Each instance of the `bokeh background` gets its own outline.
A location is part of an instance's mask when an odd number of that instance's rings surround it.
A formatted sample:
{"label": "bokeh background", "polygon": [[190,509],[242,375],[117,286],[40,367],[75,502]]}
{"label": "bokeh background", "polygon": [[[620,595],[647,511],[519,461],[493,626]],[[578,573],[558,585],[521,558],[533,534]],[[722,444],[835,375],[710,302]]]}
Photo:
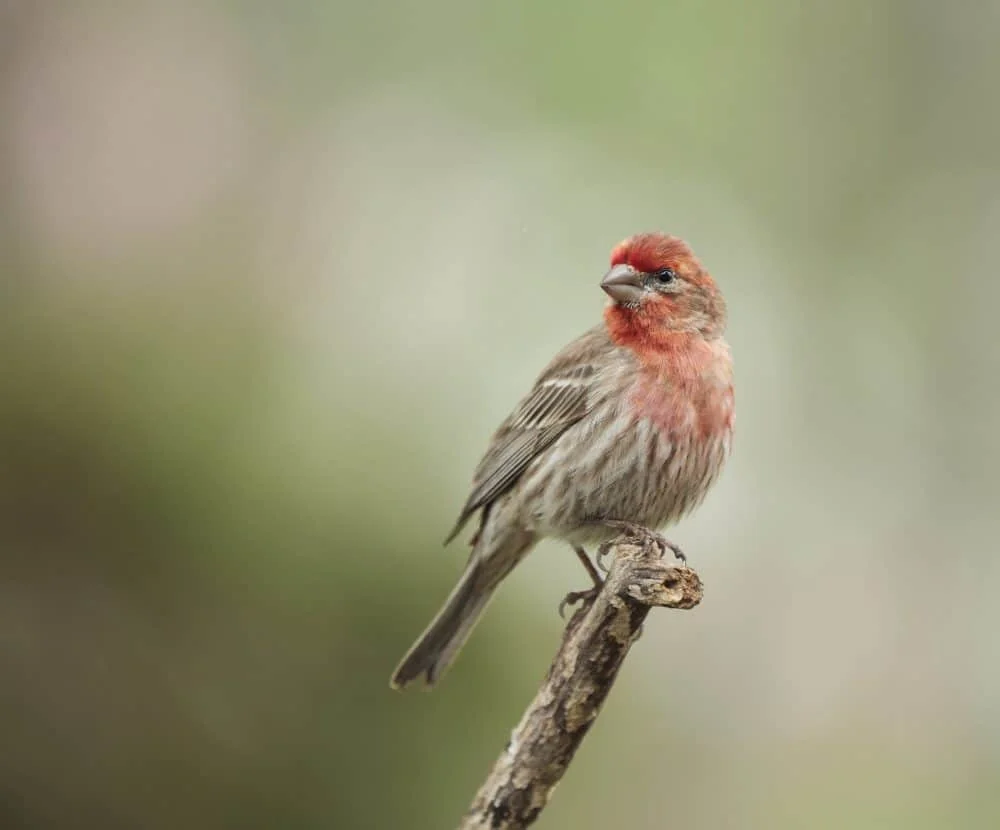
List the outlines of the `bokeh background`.
{"label": "bokeh background", "polygon": [[238,2],[45,3],[5,0],[0,6],[0,818],[3,828],[441,828],[454,826],[544,673],[560,635],[559,598],[586,580],[567,548],[546,543],[512,576],[459,662],[433,694],[389,691],[390,670],[449,590],[466,556],[463,545],[440,548],[489,434],[556,349],[599,319],[604,297],[597,287],[612,245],[635,230],[666,229],[689,239],[727,293],[738,382],[736,451],[722,481],[697,515],[673,531],[707,584],[706,602],[692,613],[654,613],[605,710],[538,825],[547,828],[983,828],[1000,826],[1000,357],[997,231],[1000,226],[1000,4],[890,0],[833,4],[685,2]]}

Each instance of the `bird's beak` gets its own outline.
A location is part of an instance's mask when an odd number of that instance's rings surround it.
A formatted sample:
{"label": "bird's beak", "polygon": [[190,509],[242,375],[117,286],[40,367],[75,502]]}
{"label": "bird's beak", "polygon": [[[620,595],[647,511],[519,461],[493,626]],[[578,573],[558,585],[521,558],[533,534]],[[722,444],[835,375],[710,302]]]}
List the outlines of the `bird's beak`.
{"label": "bird's beak", "polygon": [[611,268],[601,282],[601,287],[616,303],[626,305],[633,305],[638,303],[644,292],[641,273],[631,266],[626,264],[619,264]]}

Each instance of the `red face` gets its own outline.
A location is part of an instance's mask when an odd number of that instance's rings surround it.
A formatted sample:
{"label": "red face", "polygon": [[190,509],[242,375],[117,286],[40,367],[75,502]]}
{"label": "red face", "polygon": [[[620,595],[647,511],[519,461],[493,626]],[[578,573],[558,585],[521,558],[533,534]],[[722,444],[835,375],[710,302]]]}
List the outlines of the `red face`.
{"label": "red face", "polygon": [[614,302],[610,309],[616,317],[632,318],[633,325],[642,320],[645,326],[655,326],[666,330],[699,332],[707,336],[721,334],[725,321],[725,306],[712,278],[685,242],[677,237],[656,233],[648,233],[631,237],[616,247],[611,256],[611,268],[600,285]]}

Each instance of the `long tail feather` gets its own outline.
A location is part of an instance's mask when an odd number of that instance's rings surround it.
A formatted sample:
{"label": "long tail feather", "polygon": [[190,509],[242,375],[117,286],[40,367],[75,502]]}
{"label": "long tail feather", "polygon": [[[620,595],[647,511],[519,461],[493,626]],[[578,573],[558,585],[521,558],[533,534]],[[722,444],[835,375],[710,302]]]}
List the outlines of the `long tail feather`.
{"label": "long tail feather", "polygon": [[437,615],[407,653],[393,674],[390,685],[394,688],[402,688],[422,676],[431,687],[458,654],[507,571],[485,568],[483,563],[471,561],[454,589]]}

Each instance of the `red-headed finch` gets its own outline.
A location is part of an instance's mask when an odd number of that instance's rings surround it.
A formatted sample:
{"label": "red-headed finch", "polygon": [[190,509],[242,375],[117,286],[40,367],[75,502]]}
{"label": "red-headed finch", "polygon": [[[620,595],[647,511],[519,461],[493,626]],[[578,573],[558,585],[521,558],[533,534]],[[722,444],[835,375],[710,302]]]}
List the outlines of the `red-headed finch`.
{"label": "red-headed finch", "polygon": [[655,529],[674,522],[700,504],[730,454],[734,404],[730,350],[724,338],[726,306],[715,282],[683,240],[656,232],[633,236],[616,247],[601,286],[610,298],[601,324],[566,346],[541,373],[532,389],[497,430],[475,472],[471,491],[448,541],[479,511],[479,524],[465,571],[446,603],[398,666],[390,683],[400,688],[421,676],[432,685],[453,660],[500,583],[542,537],[567,540],[589,567],[582,545],[611,539],[622,523]]}

